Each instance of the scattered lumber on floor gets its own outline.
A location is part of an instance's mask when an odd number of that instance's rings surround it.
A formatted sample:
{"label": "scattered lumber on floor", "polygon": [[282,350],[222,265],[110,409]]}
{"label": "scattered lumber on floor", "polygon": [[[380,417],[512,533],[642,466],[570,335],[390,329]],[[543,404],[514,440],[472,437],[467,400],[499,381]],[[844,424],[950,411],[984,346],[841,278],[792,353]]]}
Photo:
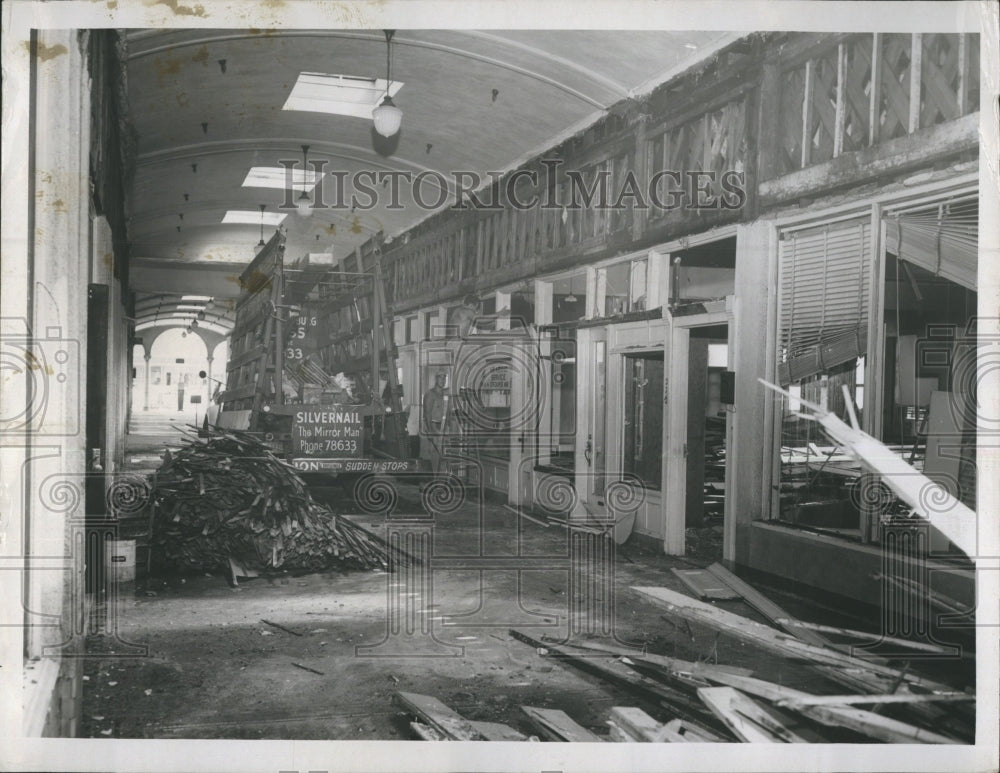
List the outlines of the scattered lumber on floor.
{"label": "scattered lumber on floor", "polygon": [[725,600],[739,599],[741,594],[735,591],[726,583],[707,570],[703,569],[687,569],[671,568],[672,573],[699,599]]}
{"label": "scattered lumber on floor", "polygon": [[546,650],[549,657],[569,664],[655,706],[667,706],[677,713],[706,725],[714,730],[725,733],[727,729],[698,701],[693,699],[686,693],[639,674],[625,664],[617,660],[579,653],[551,643],[536,639],[521,631],[510,629],[511,636],[540,650]]}
{"label": "scattered lumber on floor", "polygon": [[[714,563],[708,567],[707,571],[740,596],[754,609],[774,624],[778,619],[790,621],[795,618],[756,589],[718,563]],[[782,628],[805,642],[821,647],[830,646],[829,640],[814,631],[807,629],[790,630],[783,625],[778,625]]]}
{"label": "scattered lumber on floor", "polygon": [[698,695],[705,703],[732,731],[741,741],[756,743],[800,743],[806,740],[787,728],[782,720],[771,712],[764,706],[731,687],[710,687],[698,689]]}
{"label": "scattered lumber on floor", "polygon": [[210,429],[202,430],[203,437],[192,434],[185,445],[172,452],[168,450],[152,481],[155,507],[153,543],[159,563],[175,569],[205,571],[223,570],[235,578],[270,571],[320,571],[337,565],[361,568],[390,568],[390,562],[405,563],[407,556],[390,550],[384,540],[347,519],[335,516],[326,506],[314,501],[299,474],[248,432]]}
{"label": "scattered lumber on floor", "polygon": [[788,698],[777,701],[775,705],[780,707],[801,708],[805,706],[824,705],[875,705],[899,703],[907,704],[929,702],[975,701],[975,696],[964,692],[916,694],[907,692],[884,695],[865,694],[859,695],[812,695],[804,697]]}
{"label": "scattered lumber on floor", "polygon": [[747,694],[762,698],[772,703],[797,704],[800,712],[806,717],[827,725],[844,727],[880,741],[891,743],[917,743],[956,744],[961,742],[953,738],[869,711],[847,706],[808,705],[807,701],[813,696],[808,693],[760,679],[719,672],[709,676],[710,681],[737,689]]}
{"label": "scattered lumber on floor", "polygon": [[675,726],[660,723],[641,709],[636,707],[612,707],[608,723],[610,730],[609,737],[613,740],[620,742],[685,742],[685,739]]}
{"label": "scattered lumber on floor", "polygon": [[415,721],[410,721],[410,726],[419,739],[427,741],[442,741],[449,740],[443,733],[428,725]]}
{"label": "scattered lumber on floor", "polygon": [[893,685],[903,683],[933,691],[949,692],[949,687],[917,675],[867,660],[863,660],[830,648],[808,643],[756,622],[665,588],[655,587],[633,587],[632,590],[664,607],[677,616],[706,626],[784,657],[804,661],[810,665],[829,666],[851,670],[868,678],[870,692],[894,692]]}
{"label": "scattered lumber on floor", "polygon": [[523,742],[528,740],[528,737],[511,727],[502,723],[483,721],[475,721],[469,720],[469,724],[478,732],[482,734],[488,741],[510,741]]}
{"label": "scattered lumber on floor", "polygon": [[568,742],[601,742],[603,739],[580,725],[561,710],[526,706],[521,706],[522,710],[541,735],[550,740]]}
{"label": "scattered lumber on floor", "polygon": [[396,692],[396,698],[401,705],[416,716],[421,723],[431,728],[447,740],[471,741],[480,740],[487,740],[486,736],[470,722],[451,709],[435,697],[406,692]]}

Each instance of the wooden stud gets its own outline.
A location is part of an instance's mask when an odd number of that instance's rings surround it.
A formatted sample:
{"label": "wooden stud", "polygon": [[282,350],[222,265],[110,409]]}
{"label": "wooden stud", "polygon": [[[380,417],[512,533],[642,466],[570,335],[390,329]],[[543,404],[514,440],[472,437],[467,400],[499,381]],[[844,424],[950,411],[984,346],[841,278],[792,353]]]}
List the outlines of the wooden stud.
{"label": "wooden stud", "polygon": [[810,165],[813,127],[813,96],[815,85],[814,60],[810,60],[806,63],[804,79],[804,92],[802,111],[801,167],[804,168]]}
{"label": "wooden stud", "polygon": [[908,132],[912,134],[920,128],[921,92],[922,64],[922,33],[913,33],[911,41],[910,72],[910,90],[909,113]]}
{"label": "wooden stud", "polygon": [[838,45],[837,70],[836,100],[833,156],[837,157],[843,152],[844,142],[844,135],[846,128],[846,91],[847,65],[846,44],[842,42]]}
{"label": "wooden stud", "polygon": [[958,116],[965,115],[968,111],[968,88],[969,66],[969,54],[968,35],[961,32],[958,36],[958,82],[957,105]]}

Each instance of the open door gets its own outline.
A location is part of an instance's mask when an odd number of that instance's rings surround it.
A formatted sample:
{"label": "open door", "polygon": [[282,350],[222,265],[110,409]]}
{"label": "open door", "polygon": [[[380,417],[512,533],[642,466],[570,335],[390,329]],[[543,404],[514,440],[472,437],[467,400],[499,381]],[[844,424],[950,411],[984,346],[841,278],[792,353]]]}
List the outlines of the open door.
{"label": "open door", "polygon": [[723,528],[733,503],[728,500],[732,448],[728,440],[732,435],[732,358],[729,343],[730,324],[726,314],[705,314],[673,319],[669,371],[670,388],[665,468],[667,488],[672,493],[665,505],[665,551],[669,554],[685,554],[687,529],[698,535],[697,551],[706,559],[719,560],[723,558]]}

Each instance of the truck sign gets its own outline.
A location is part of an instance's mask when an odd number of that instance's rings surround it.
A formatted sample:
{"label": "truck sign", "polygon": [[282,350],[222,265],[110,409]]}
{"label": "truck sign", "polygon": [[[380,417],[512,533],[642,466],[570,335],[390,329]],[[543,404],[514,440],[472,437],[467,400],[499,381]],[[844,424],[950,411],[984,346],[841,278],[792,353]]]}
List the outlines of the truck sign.
{"label": "truck sign", "polygon": [[300,458],[350,460],[360,459],[362,455],[363,416],[359,406],[338,405],[321,408],[304,407],[293,414],[291,435],[292,447],[292,456]]}

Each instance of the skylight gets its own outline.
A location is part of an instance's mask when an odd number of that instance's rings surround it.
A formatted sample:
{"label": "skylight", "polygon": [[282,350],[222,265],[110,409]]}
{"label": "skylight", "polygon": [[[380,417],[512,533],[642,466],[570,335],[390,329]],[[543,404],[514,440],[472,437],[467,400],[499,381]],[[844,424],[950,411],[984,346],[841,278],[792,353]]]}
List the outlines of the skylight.
{"label": "skylight", "polygon": [[[315,73],[300,73],[283,109],[337,114],[370,119],[374,107],[378,105],[386,92],[386,79]],[[404,84],[394,80],[389,87],[389,95],[394,97]]]}
{"label": "skylight", "polygon": [[209,296],[191,295],[182,295],[181,301],[210,301],[214,299]]}
{"label": "skylight", "polygon": [[264,225],[277,226],[283,221],[288,213],[267,212],[240,210],[228,210],[221,222],[224,224],[248,224],[257,225],[263,223]]}
{"label": "skylight", "polygon": [[[290,172],[283,167],[252,167],[241,185],[245,187],[259,187],[285,189],[289,187],[294,190],[301,191],[311,191],[316,185],[320,176],[315,170],[308,169],[304,171],[301,167],[292,168]],[[291,178],[291,186],[287,184]]]}

